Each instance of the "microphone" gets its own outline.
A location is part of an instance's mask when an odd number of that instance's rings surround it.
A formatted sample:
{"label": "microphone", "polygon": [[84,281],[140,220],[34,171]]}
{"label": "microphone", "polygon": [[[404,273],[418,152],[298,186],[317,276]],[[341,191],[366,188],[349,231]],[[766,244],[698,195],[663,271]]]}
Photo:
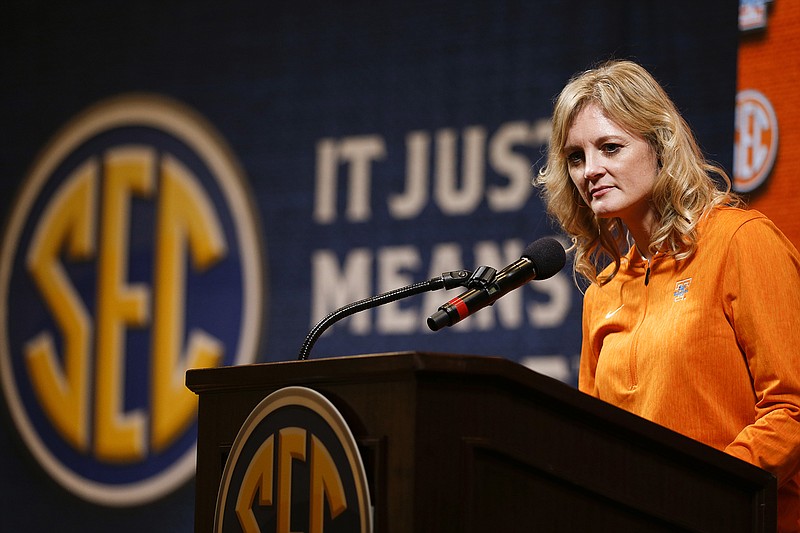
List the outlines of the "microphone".
{"label": "microphone", "polygon": [[552,277],[564,267],[566,260],[566,254],[562,245],[553,238],[546,237],[537,240],[527,246],[521,257],[502,270],[488,283],[482,287],[470,289],[446,303],[427,319],[427,325],[434,332],[446,326],[451,326],[483,308],[491,305],[501,297],[535,279],[540,280]]}

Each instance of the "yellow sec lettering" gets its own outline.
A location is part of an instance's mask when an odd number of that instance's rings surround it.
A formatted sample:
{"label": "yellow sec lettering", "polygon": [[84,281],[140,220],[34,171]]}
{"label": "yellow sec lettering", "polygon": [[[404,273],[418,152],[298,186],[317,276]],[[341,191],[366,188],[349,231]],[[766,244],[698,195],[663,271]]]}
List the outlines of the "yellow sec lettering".
{"label": "yellow sec lettering", "polygon": [[159,451],[169,445],[195,418],[197,397],[184,386],[184,373],[189,368],[217,366],[224,355],[222,343],[200,329],[189,332],[186,353],[182,355],[186,296],[186,256],[189,252],[194,267],[199,270],[207,269],[226,255],[227,249],[224,235],[212,204],[189,170],[173,157],[165,154],[161,167],[161,179],[157,217],[154,313],[151,378],[152,384],[152,428],[151,443],[154,450]]}
{"label": "yellow sec lettering", "polygon": [[335,518],[347,508],[345,490],[337,468],[328,450],[316,436],[312,436],[311,442],[310,459],[311,480],[310,487],[310,504],[309,533],[323,533],[324,519],[324,500],[326,497],[330,511],[331,519]]}
{"label": "yellow sec lettering", "polygon": [[236,502],[235,511],[243,533],[261,533],[257,520],[252,510],[256,492],[259,492],[259,506],[271,506],[273,502],[273,481],[274,439],[271,435],[259,446],[245,472]]}
{"label": "yellow sec lettering", "polygon": [[130,146],[111,149],[106,157],[102,218],[98,262],[96,372],[96,403],[95,424],[97,457],[110,462],[129,462],[143,458],[146,452],[144,435],[145,415],[140,409],[124,413],[124,343],[126,326],[144,326],[148,318],[149,292],[143,285],[126,285],[129,243],[130,201],[132,194],[143,196],[151,194],[153,189],[155,156],[153,150],[143,147]]}
{"label": "yellow sec lettering", "polygon": [[296,427],[281,428],[278,433],[278,504],[276,520],[277,522],[276,533],[290,533],[292,486],[292,460],[305,461],[306,457],[306,431]]}
{"label": "yellow sec lettering", "polygon": [[52,313],[57,324],[64,337],[63,369],[59,363],[51,333],[41,332],[25,346],[26,362],[33,387],[47,415],[64,439],[78,450],[87,452],[89,445],[88,412],[89,391],[88,387],[91,331],[91,321],[79,295],[70,282],[59,259],[62,248],[67,258],[79,260],[88,258],[93,254],[96,216],[94,210],[99,165],[96,159],[90,159],[75,170],[67,179],[62,189],[47,208],[38,224],[26,258],[28,270]]}
{"label": "yellow sec lettering", "polygon": [[[331,519],[335,518],[347,509],[345,489],[337,468],[330,453],[320,439],[312,435],[309,452],[310,488],[309,533],[323,533],[324,521],[324,506],[326,499],[329,507]],[[258,491],[260,506],[273,506],[273,462],[274,438],[271,434],[258,448],[247,467],[236,500],[235,511],[243,533],[260,533],[260,528],[252,508]],[[278,505],[276,513],[276,533],[290,533],[292,498],[292,461],[306,461],[306,448],[307,434],[304,429],[295,427],[281,428],[278,433]]]}

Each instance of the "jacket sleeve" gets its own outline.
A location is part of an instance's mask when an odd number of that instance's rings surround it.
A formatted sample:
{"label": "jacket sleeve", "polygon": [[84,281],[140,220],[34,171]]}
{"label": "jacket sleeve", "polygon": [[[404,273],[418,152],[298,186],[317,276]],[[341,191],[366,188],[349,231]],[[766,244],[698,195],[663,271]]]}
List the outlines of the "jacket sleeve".
{"label": "jacket sleeve", "polygon": [[730,243],[724,276],[725,304],[749,369],[755,400],[755,421],[741,431],[734,441],[727,446],[726,452],[771,472],[777,476],[779,485],[800,471],[800,354],[800,256],[790,241],[766,218],[757,218],[747,222],[738,229]]}
{"label": "jacket sleeve", "polygon": [[580,391],[596,397],[598,396],[595,383],[595,379],[598,356],[594,349],[589,327],[592,322],[591,316],[591,309],[592,295],[596,288],[595,286],[590,286],[584,296],[583,302],[582,321],[582,341],[578,377],[578,387]]}

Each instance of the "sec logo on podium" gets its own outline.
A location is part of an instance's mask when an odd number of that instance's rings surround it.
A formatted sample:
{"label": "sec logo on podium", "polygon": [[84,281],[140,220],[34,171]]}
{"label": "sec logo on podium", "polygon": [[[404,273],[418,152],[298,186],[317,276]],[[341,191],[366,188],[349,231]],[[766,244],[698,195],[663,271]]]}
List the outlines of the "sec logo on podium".
{"label": "sec logo on podium", "polygon": [[240,428],[225,465],[217,499],[214,533],[250,533],[303,531],[309,533],[370,533],[372,529],[372,511],[364,466],[353,435],[338,410],[320,393],[304,387],[286,387],[271,394],[259,403]]}

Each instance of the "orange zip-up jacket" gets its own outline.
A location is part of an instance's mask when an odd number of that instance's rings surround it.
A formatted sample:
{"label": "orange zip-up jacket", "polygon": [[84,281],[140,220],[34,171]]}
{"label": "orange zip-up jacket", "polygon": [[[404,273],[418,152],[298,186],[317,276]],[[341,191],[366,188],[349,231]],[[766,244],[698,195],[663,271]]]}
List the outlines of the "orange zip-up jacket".
{"label": "orange zip-up jacket", "polygon": [[580,390],[774,473],[778,479],[778,519],[780,532],[800,532],[800,255],[790,241],[760,212],[718,207],[699,223],[697,252],[682,262],[657,253],[648,263],[633,249],[623,258],[619,273],[605,286],[591,285],[584,297],[582,350],[579,377]]}

